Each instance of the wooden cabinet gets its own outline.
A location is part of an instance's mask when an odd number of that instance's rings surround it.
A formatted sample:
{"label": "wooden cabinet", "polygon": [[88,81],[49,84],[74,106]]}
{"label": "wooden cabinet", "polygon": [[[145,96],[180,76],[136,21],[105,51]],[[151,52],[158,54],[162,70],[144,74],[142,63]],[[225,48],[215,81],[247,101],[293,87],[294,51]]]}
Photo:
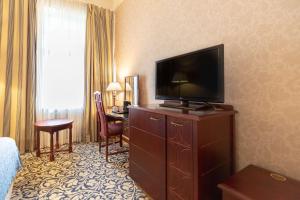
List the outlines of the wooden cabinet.
{"label": "wooden cabinet", "polygon": [[217,186],[223,191],[223,200],[248,200],[252,199],[259,200],[300,200],[300,182],[296,180],[289,178],[275,172],[270,171],[253,165],[250,165]]}
{"label": "wooden cabinet", "polygon": [[154,199],[165,199],[165,185],[161,183],[165,183],[165,176],[166,172],[165,167],[166,158],[165,129],[165,116],[160,114],[137,110],[131,110],[129,115],[130,133],[130,176],[139,183],[141,187],[145,189]]}
{"label": "wooden cabinet", "polygon": [[209,111],[182,113],[180,110],[163,108],[149,105],[150,106],[131,107],[129,112],[130,140],[130,176],[154,199],[186,200],[193,199],[203,199],[207,200],[218,199],[222,196],[217,188],[217,184],[229,177],[233,171],[233,158],[234,113],[233,109],[230,105],[219,111]]}

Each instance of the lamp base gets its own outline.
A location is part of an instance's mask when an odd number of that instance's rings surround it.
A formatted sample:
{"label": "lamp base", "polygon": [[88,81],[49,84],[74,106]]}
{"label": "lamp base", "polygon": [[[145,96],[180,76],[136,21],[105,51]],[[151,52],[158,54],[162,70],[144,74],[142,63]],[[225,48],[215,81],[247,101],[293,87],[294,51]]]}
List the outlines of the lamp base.
{"label": "lamp base", "polygon": [[117,106],[113,106],[112,108],[112,112],[116,113],[119,112],[119,107]]}
{"label": "lamp base", "polygon": [[112,97],[113,103],[112,101],[113,105],[112,107],[115,107],[116,97],[116,93],[114,92],[112,93]]}

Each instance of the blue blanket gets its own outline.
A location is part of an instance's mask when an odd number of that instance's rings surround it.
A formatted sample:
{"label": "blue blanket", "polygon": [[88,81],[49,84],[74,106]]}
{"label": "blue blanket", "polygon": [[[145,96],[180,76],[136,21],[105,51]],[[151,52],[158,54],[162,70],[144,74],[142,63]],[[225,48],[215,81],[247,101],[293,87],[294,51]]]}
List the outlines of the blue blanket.
{"label": "blue blanket", "polygon": [[15,142],[13,139],[4,137],[0,137],[0,200],[5,199],[7,193],[9,189],[11,184],[15,177],[17,172],[20,168],[21,167],[21,163],[19,155],[19,152]]}

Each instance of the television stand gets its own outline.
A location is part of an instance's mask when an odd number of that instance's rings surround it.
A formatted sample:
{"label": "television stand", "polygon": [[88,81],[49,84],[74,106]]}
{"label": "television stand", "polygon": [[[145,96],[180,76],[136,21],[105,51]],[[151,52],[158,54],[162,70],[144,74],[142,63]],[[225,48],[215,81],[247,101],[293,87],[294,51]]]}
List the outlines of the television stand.
{"label": "television stand", "polygon": [[161,107],[174,108],[178,109],[194,111],[207,110],[216,110],[216,106],[212,104],[206,102],[196,103],[190,103],[187,101],[180,101],[180,103],[176,102],[169,102],[167,101],[158,105],[162,106]]}
{"label": "television stand", "polygon": [[[193,113],[195,112],[184,113],[180,113],[165,109],[159,109],[154,105],[144,105],[142,106],[133,106],[129,107],[130,118],[129,121],[129,130],[131,138],[137,138],[129,140],[130,144],[129,175],[136,182],[154,199],[221,199],[221,191],[216,187],[217,183],[227,180],[234,172],[235,155],[234,134],[235,113],[231,105],[220,105],[228,108],[226,110],[218,111],[214,111],[214,115],[209,112]],[[155,148],[147,148],[151,146]]]}

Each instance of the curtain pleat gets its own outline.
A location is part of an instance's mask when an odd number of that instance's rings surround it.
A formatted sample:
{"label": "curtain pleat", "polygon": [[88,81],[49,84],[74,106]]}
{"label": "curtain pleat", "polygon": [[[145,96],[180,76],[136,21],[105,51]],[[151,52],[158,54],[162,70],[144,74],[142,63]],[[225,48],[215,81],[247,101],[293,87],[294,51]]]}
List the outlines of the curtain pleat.
{"label": "curtain pleat", "polygon": [[1,46],[1,42],[2,28],[2,23],[3,19],[2,21],[3,15],[3,1],[1,0],[0,3],[0,48]]}
{"label": "curtain pleat", "polygon": [[86,51],[85,80],[85,100],[84,121],[83,140],[88,141],[86,142],[92,141],[93,142],[97,140],[96,125],[96,109],[93,95],[95,91],[100,91],[104,93],[104,103],[108,106],[112,104],[111,99],[111,93],[106,92],[106,88],[113,79],[113,51],[114,15],[112,11],[98,7],[93,5],[89,5],[88,8],[87,22],[86,43]]}
{"label": "curtain pleat", "polygon": [[36,0],[29,0],[29,9],[28,15],[30,20],[28,22],[28,34],[27,49],[28,47],[27,63],[28,68],[27,75],[27,90],[26,103],[27,101],[26,108],[26,114],[27,112],[26,119],[25,127],[26,137],[26,144],[30,144],[32,145],[27,145],[26,150],[27,151],[33,150],[34,146],[34,142],[32,142],[34,139],[34,127],[31,125],[35,122],[36,114],[35,110],[36,108],[36,40],[37,36],[36,19]]}
{"label": "curtain pleat", "polygon": [[33,126],[35,119],[35,70],[36,66],[35,61],[36,47],[36,17],[35,19],[36,8],[35,10],[36,0],[12,0],[8,1],[0,1],[0,99],[0,136],[10,137],[15,139],[21,153],[28,151],[32,151],[34,147],[34,137]]}

